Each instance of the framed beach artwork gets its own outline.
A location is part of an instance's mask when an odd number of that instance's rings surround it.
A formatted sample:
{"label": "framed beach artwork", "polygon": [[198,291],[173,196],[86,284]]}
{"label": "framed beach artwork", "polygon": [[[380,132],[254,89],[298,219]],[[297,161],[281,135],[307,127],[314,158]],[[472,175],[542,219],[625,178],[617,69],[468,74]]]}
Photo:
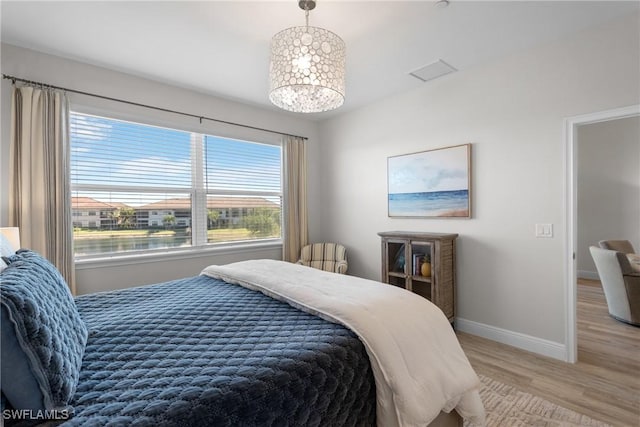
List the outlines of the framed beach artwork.
{"label": "framed beach artwork", "polygon": [[426,217],[449,218],[471,218],[471,170],[470,166],[471,150],[471,144],[458,145],[403,155],[388,157],[388,216],[393,217]]}

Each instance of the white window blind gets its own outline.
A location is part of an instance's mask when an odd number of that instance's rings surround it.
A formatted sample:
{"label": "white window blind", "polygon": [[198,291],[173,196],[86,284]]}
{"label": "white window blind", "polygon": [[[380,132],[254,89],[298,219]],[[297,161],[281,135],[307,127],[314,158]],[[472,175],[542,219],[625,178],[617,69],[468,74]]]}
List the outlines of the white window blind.
{"label": "white window blind", "polygon": [[205,166],[207,191],[246,191],[250,190],[260,194],[281,195],[281,148],[277,146],[254,143],[210,136],[205,136],[206,165]]}
{"label": "white window blind", "polygon": [[111,187],[163,187],[188,190],[191,186],[190,135],[191,133],[73,113],[71,117],[72,150],[73,162],[71,177],[73,185],[107,185]]}
{"label": "white window blind", "polygon": [[75,253],[77,257],[93,257],[125,252],[167,251],[172,248],[231,242],[251,242],[262,239],[279,239],[282,196],[281,185],[281,147],[193,133],[72,112],[70,116],[71,142],[71,174]]}
{"label": "white window blind", "polygon": [[[205,188],[209,215],[218,215],[218,221],[212,226],[236,227],[241,223],[256,238],[281,237],[281,204],[282,200],[281,167],[281,147],[222,138],[208,135],[204,137],[205,151]],[[230,234],[225,238],[209,231],[208,241],[214,243],[217,239],[228,240],[242,239],[242,234]]]}

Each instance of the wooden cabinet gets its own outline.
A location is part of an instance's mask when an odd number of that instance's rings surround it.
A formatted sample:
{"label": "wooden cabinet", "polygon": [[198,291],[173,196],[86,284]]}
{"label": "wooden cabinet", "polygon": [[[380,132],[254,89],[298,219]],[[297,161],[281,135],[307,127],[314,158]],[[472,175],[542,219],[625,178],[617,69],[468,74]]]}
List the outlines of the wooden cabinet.
{"label": "wooden cabinet", "polygon": [[[394,231],[378,233],[382,240],[382,282],[401,287],[427,298],[440,308],[452,323],[455,316],[455,294],[456,276],[455,272],[456,256],[456,242],[457,234]],[[425,261],[430,263],[430,272],[426,271],[430,275],[422,275],[421,266]]]}

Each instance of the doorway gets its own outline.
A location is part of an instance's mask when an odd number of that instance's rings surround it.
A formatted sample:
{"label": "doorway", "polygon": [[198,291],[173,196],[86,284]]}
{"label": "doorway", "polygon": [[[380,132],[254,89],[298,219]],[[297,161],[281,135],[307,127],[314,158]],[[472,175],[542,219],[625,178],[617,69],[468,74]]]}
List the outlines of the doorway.
{"label": "doorway", "polygon": [[573,363],[577,362],[577,311],[576,307],[577,289],[577,272],[576,261],[578,229],[577,208],[577,169],[578,127],[583,125],[640,116],[640,104],[627,107],[568,118],[565,121],[565,158],[566,162],[565,191],[565,226],[566,231],[565,246],[565,299],[567,303],[565,332],[566,354],[564,359],[568,362]]}

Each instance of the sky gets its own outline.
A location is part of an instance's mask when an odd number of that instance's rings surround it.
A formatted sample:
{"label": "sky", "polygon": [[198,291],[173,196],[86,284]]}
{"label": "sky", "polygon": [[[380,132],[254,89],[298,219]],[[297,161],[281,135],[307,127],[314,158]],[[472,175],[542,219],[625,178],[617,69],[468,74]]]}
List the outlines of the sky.
{"label": "sky", "polygon": [[451,191],[468,189],[468,177],[467,152],[468,144],[444,149],[433,150],[388,158],[388,194],[414,193],[425,192]]}
{"label": "sky", "polygon": [[[121,202],[136,206],[168,198],[179,197],[188,197],[192,178],[191,155],[191,134],[187,132],[81,114],[72,112],[70,121],[71,139],[72,187],[82,191],[82,185],[109,185],[114,191],[109,192],[83,191],[81,195],[107,202]],[[203,156],[205,160],[205,187],[212,191],[219,190],[231,191],[235,190],[266,191],[281,192],[281,147],[272,145],[248,142],[206,135]],[[140,188],[163,188],[164,193],[143,194]],[[131,194],[120,191],[132,186],[139,188]]]}

